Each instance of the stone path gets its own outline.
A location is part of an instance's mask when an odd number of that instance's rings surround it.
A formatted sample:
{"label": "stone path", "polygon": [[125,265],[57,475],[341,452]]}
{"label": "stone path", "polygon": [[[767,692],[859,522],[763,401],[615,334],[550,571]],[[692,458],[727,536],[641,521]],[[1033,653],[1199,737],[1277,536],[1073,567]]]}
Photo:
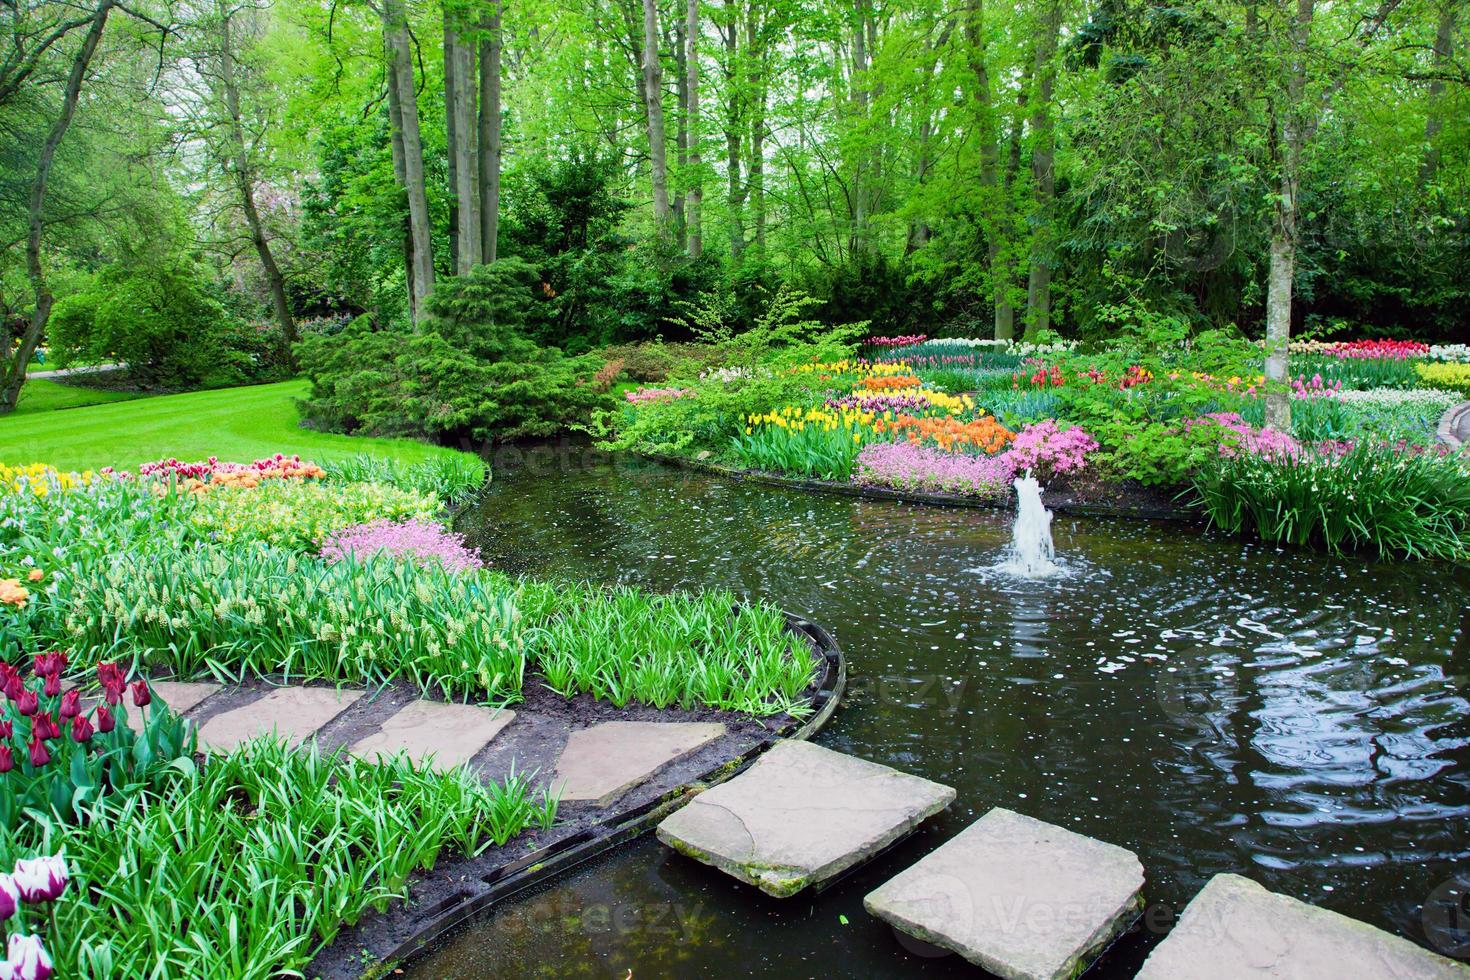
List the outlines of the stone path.
{"label": "stone path", "polygon": [[1470,980],[1470,967],[1432,953],[1409,941],[1347,917],[1270,891],[1249,879],[1231,874],[1219,874],[1187,905],[1177,925],[1147,959],[1137,980],[1249,980],[1253,978],[1290,978],[1302,980]]}
{"label": "stone path", "polygon": [[864,897],[866,911],[906,934],[957,953],[994,974],[1014,980],[1056,980],[1077,976],[1123,931],[1129,927],[1142,910],[1143,867],[1132,852],[1002,808],[993,809],[948,842]]}
{"label": "stone path", "polygon": [[1439,441],[1455,448],[1461,448],[1470,444],[1470,400],[1450,408],[1441,419],[1437,432]]}
{"label": "stone path", "polygon": [[659,839],[681,853],[711,865],[776,897],[788,897],[811,885],[821,885],[887,847],[944,808],[956,797],[952,788],[803,741],[785,741],[776,744],[745,772],[708,790],[664,820],[657,829]]}
{"label": "stone path", "polygon": [[71,368],[59,369],[48,369],[37,371],[28,371],[26,376],[28,380],[42,380],[60,378],[71,376],[106,372],[123,368],[124,364],[114,363],[80,366]]}
{"label": "stone path", "polygon": [[[537,769],[539,782],[566,802],[608,808],[671,764],[704,749],[719,750],[715,743],[727,734],[727,725],[715,722],[649,721],[600,721],[584,725],[534,710],[508,710],[422,699],[397,688],[374,692],[319,686],[224,685],[204,682],[151,681],[155,698],[198,723],[201,750],[228,753],[252,738],[277,737],[296,747],[315,742],[328,749],[342,748],[372,762],[404,754],[417,765],[444,769],[469,764],[487,779]],[[128,724],[139,724],[143,713],[130,707]],[[732,758],[748,746],[743,742],[725,749]]]}

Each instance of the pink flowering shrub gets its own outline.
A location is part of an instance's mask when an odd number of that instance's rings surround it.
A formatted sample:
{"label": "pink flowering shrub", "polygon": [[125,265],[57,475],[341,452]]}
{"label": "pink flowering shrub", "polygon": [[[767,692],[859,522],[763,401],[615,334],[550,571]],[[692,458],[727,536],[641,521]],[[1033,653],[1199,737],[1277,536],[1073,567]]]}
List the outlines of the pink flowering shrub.
{"label": "pink flowering shrub", "polygon": [[692,397],[695,393],[691,390],[671,387],[667,388],[652,388],[642,387],[635,390],[626,392],[625,396],[627,401],[634,404],[669,401],[684,397]]}
{"label": "pink flowering shrub", "polygon": [[994,456],[954,454],[904,441],[895,443],[873,443],[864,447],[857,456],[852,480],[861,485],[929,492],[938,492],[977,496],[999,496],[1008,491],[1014,472],[1004,454]]}
{"label": "pink flowering shrub", "polygon": [[1029,471],[1042,483],[1056,475],[1079,472],[1085,467],[1087,455],[1098,449],[1100,443],[1078,425],[1062,431],[1053,419],[1027,425],[1018,433],[1003,456],[1007,459],[1013,473]]}
{"label": "pink flowering shrub", "polygon": [[483,561],[463,543],[463,536],[449,531],[435,521],[409,519],[401,522],[379,519],[370,522],[348,526],[327,536],[321,544],[321,556],[330,563],[340,562],[351,554],[361,558],[384,552],[396,558],[406,558],[421,561],[436,561],[448,571],[470,571],[483,567]]}
{"label": "pink flowering shrub", "polygon": [[1273,459],[1294,457],[1301,451],[1301,445],[1291,435],[1272,429],[1258,429],[1246,422],[1237,412],[1217,412],[1184,423],[1185,433],[1201,426],[1212,426],[1220,428],[1220,441],[1219,452],[1221,456],[1232,457],[1241,454]]}

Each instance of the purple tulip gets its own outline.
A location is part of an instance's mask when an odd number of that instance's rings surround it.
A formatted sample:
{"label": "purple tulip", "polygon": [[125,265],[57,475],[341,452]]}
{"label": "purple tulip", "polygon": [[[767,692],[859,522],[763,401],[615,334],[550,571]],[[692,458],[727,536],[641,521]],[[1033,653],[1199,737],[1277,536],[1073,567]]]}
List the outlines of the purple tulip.
{"label": "purple tulip", "polygon": [[22,715],[29,716],[34,715],[39,707],[39,701],[37,696],[34,691],[27,688],[22,691],[17,699],[17,709]]}
{"label": "purple tulip", "polygon": [[90,721],[83,715],[77,715],[72,719],[71,734],[74,741],[78,743],[86,743],[93,737],[94,729]]}
{"label": "purple tulip", "polygon": [[45,677],[43,685],[43,692],[49,697],[57,697],[61,692],[61,683],[60,676],[56,674],[52,674]]}
{"label": "purple tulip", "polygon": [[59,714],[62,719],[70,719],[79,716],[81,712],[80,697],[80,692],[74,688],[63,694],[59,710]]}
{"label": "purple tulip", "polygon": [[11,874],[0,873],[0,922],[7,920],[13,916],[20,905],[22,900],[20,892]]}
{"label": "purple tulip", "polygon": [[65,860],[59,855],[17,860],[13,874],[14,880],[24,901],[34,904],[55,901],[63,893],[69,877]]}
{"label": "purple tulip", "polygon": [[0,774],[7,773],[14,769],[14,755],[11,745],[0,745]]}
{"label": "purple tulip", "polygon": [[147,685],[146,681],[140,679],[134,682],[131,686],[131,694],[134,705],[141,708],[147,706],[151,701],[151,693]]}
{"label": "purple tulip", "polygon": [[43,739],[38,736],[34,736],[29,744],[29,758],[32,766],[39,768],[49,763],[51,757]]}
{"label": "purple tulip", "polygon": [[50,980],[54,973],[54,968],[40,937],[35,935],[24,936],[17,934],[10,936],[7,962],[16,980]]}

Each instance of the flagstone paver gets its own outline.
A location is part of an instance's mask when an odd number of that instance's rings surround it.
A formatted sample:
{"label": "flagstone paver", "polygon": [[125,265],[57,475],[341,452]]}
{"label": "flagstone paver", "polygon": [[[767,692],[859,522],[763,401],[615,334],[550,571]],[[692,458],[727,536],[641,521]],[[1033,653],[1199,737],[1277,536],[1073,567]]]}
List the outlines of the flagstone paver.
{"label": "flagstone paver", "polygon": [[957,953],[994,974],[1013,980],[1055,980],[1077,976],[1142,910],[1143,868],[1132,852],[1002,808],[994,808],[948,842],[864,897],[865,909],[902,932]]}
{"label": "flagstone paver", "polygon": [[259,699],[215,716],[204,723],[199,732],[199,744],[208,750],[229,752],[247,740],[265,735],[274,734],[293,746],[301,743],[359,699],[364,692],[326,688],[285,687],[276,689]]}
{"label": "flagstone paver", "polygon": [[602,807],[648,777],[653,771],[725,733],[725,725],[717,723],[677,722],[670,723],[609,721],[573,732],[559,758],[552,784],[564,801],[590,801]]}
{"label": "flagstone paver", "polygon": [[149,685],[155,697],[161,700],[175,713],[184,714],[197,706],[207,698],[222,689],[222,685],[215,683],[197,682],[153,681]]}
{"label": "flagstone paver", "polygon": [[409,703],[383,722],[378,732],[360,739],[349,750],[354,754],[372,761],[404,753],[417,764],[423,764],[432,758],[435,769],[450,769],[468,762],[496,737],[515,717],[515,711],[485,708],[471,705],[420,700]]}
{"label": "flagstone paver", "polygon": [[1270,891],[1250,879],[1231,874],[1217,874],[1185,908],[1176,926],[1148,958],[1136,980],[1249,980],[1253,978],[1290,978],[1294,980],[1470,980],[1470,966],[1455,962],[1360,921]]}
{"label": "flagstone paver", "polygon": [[785,897],[833,878],[890,845],[946,806],[956,797],[953,788],[804,741],[784,741],[776,744],[745,772],[700,794],[688,805],[666,818],[657,829],[658,838],[679,852],[713,866],[774,896]]}

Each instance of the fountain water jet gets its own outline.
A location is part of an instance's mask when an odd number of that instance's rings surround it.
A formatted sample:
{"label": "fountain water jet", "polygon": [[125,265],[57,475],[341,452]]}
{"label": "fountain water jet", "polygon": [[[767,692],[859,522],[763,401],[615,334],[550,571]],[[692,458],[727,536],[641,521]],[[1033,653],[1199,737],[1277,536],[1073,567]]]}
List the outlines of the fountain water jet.
{"label": "fountain water jet", "polygon": [[1017,496],[1018,505],[1008,557],[998,566],[999,570],[1022,578],[1044,578],[1058,573],[1061,569],[1054,560],[1055,554],[1051,530],[1053,514],[1042,503],[1040,485],[1028,470],[1025,476],[1016,478],[1013,483]]}

